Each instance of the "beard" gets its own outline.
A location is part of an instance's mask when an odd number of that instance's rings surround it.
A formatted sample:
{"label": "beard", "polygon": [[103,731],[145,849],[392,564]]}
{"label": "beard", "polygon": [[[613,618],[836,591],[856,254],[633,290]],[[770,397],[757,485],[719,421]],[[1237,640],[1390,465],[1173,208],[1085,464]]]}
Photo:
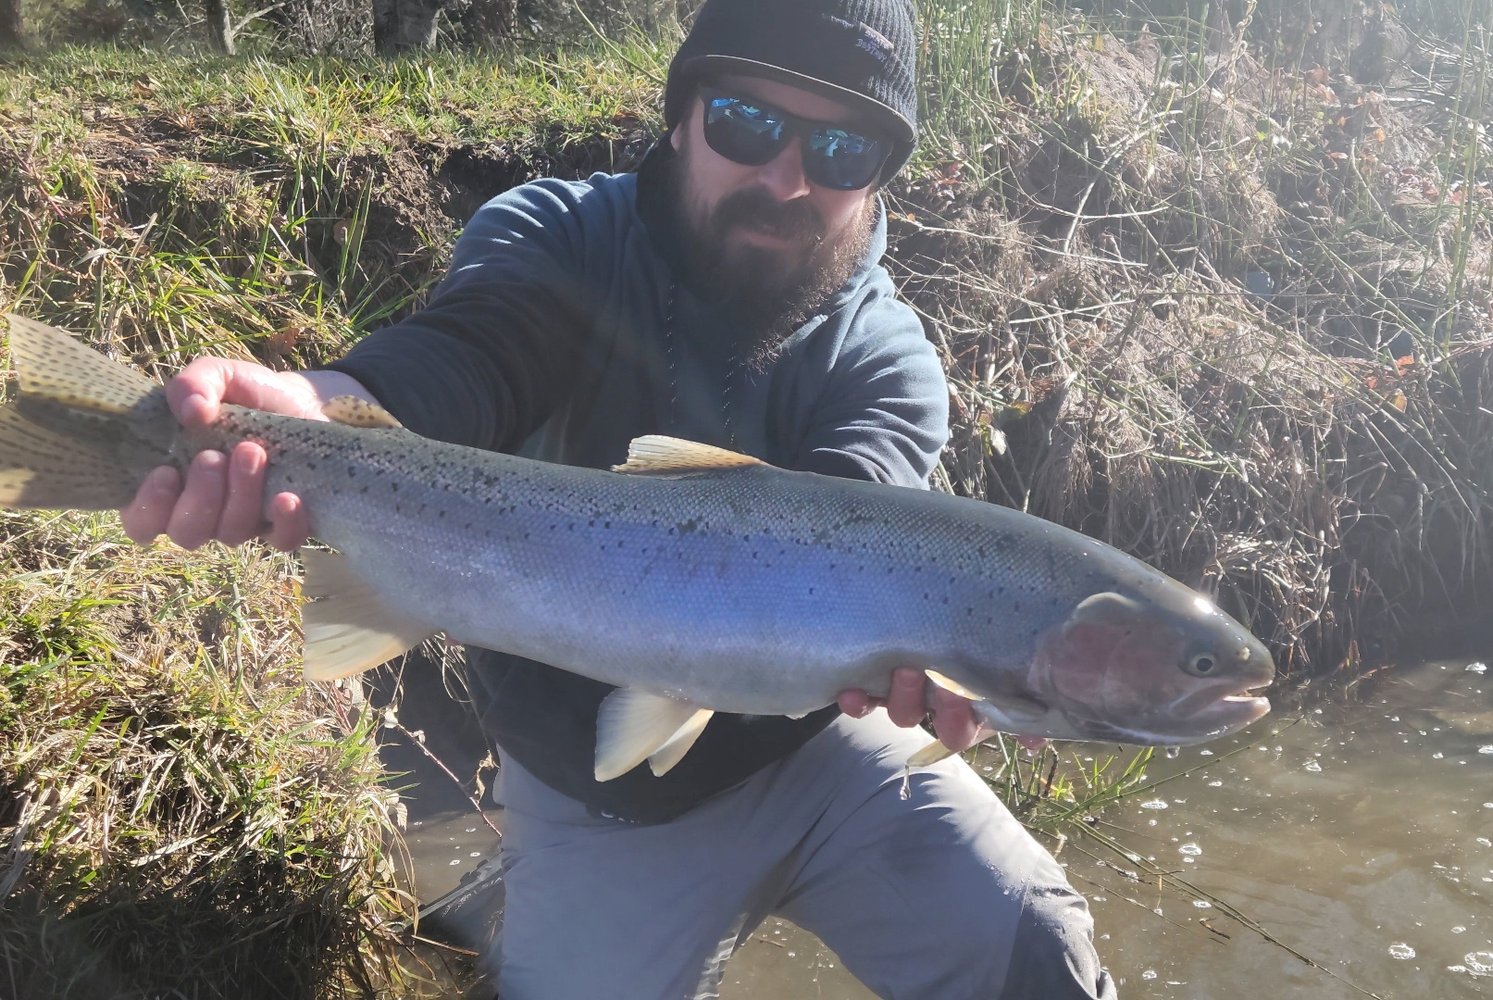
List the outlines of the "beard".
{"label": "beard", "polygon": [[[737,353],[744,364],[758,373],[771,365],[787,336],[847,282],[866,257],[875,228],[879,204],[868,195],[864,209],[841,233],[827,234],[821,214],[805,198],[781,203],[760,187],[734,191],[708,210],[690,188],[683,169],[683,158],[665,143],[657,177],[659,204],[668,213],[670,228],[678,244],[681,279],[697,297],[725,309],[740,320],[746,336]],[[779,248],[741,242],[740,232],[755,230],[784,241]]]}

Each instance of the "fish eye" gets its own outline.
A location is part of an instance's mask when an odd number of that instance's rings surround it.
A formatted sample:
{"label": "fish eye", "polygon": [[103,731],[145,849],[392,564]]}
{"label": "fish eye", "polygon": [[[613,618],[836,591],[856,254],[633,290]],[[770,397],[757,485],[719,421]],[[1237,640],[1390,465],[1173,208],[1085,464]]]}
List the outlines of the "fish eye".
{"label": "fish eye", "polygon": [[1184,668],[1186,672],[1194,676],[1203,677],[1211,675],[1217,667],[1217,660],[1211,653],[1201,653],[1193,656],[1188,660]]}

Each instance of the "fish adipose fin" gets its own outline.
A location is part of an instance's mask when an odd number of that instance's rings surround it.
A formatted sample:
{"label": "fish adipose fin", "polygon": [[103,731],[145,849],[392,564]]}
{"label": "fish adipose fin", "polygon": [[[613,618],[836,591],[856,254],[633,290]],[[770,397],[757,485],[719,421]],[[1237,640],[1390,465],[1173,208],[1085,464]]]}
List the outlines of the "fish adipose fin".
{"label": "fish adipose fin", "polygon": [[327,681],[359,673],[391,659],[435,634],[430,625],[400,616],[353,571],[345,557],[328,551],[302,549],[300,554],[304,570],[303,593],[312,600],[302,608],[305,676],[310,680]]}
{"label": "fish adipose fin", "polygon": [[686,440],[660,435],[646,435],[634,439],[630,444],[626,464],[614,466],[612,471],[629,474],[662,475],[693,473],[715,470],[763,466],[767,464],[754,457],[725,449]]}
{"label": "fish adipose fin", "polygon": [[390,413],[373,402],[351,395],[341,395],[330,398],[322,409],[329,420],[346,425],[365,428],[401,428],[402,424]]}
{"label": "fish adipose fin", "polygon": [[608,695],[598,710],[595,767],[595,780],[606,781],[621,776],[647,759],[654,774],[660,776],[666,773],[686,755],[713,714],[712,710],[637,689],[621,688]]}
{"label": "fish adipose fin", "polygon": [[61,330],[12,314],[7,314],[11,355],[18,374],[19,395],[0,410],[0,505],[18,508],[118,509],[129,502],[149,468],[171,461],[170,448],[176,428],[161,387],[139,373],[100,354]]}

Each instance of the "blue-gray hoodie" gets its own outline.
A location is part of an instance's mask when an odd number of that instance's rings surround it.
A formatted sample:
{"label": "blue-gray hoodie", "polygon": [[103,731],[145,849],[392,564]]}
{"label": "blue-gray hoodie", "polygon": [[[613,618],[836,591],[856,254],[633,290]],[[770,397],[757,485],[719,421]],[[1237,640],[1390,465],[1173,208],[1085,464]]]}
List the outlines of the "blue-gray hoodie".
{"label": "blue-gray hoodie", "polygon": [[[582,182],[538,181],[507,191],[479,209],[456,244],[449,273],[428,306],[406,320],[371,334],[332,367],[355,377],[409,428],[428,437],[576,465],[604,467],[623,461],[632,438],[656,432],[734,448],[780,466],[922,488],[947,437],[947,387],[937,358],[911,308],[899,301],[880,260],[886,245],[884,219],[879,219],[867,256],[847,283],[786,337],[775,359],[760,372],[737,362],[742,325],[683,282],[667,213],[658,206],[659,159],[672,153],[665,141],[637,174],[596,175]],[[685,759],[662,779],[642,767],[606,784],[592,779],[596,707],[611,688],[589,679],[511,656],[473,650],[471,675],[485,730],[501,750],[554,788],[607,814],[646,823],[667,820],[797,748],[833,718],[833,707],[799,720],[717,715]]]}

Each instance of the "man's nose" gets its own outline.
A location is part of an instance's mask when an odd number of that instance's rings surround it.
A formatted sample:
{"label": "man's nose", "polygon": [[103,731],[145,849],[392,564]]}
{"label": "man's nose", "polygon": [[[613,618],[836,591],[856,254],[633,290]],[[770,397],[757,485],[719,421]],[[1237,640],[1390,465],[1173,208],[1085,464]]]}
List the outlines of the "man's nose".
{"label": "man's nose", "polygon": [[803,170],[801,140],[795,136],[775,158],[758,168],[759,177],[766,188],[779,201],[784,202],[809,194],[810,187]]}

